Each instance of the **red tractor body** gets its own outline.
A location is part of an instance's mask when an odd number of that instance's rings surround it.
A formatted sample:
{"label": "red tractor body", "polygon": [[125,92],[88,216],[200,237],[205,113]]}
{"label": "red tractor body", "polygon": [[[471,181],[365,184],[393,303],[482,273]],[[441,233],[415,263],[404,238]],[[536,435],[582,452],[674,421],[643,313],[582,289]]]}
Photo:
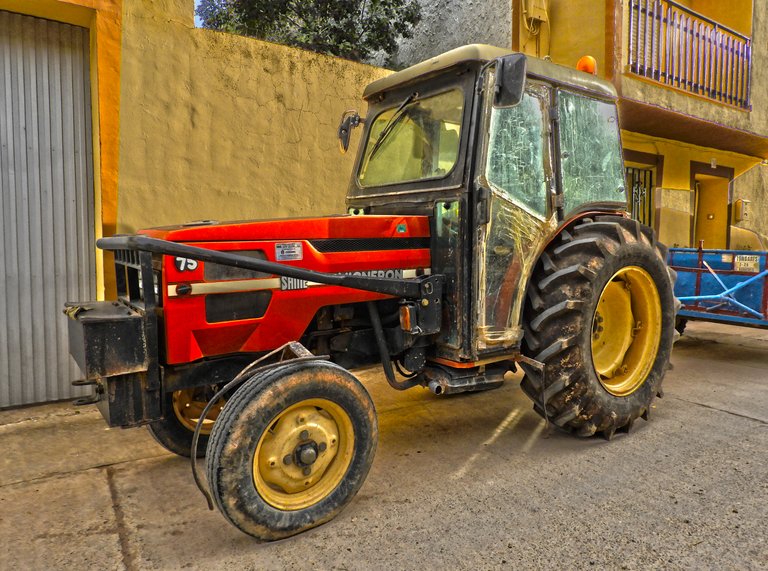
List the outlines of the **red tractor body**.
{"label": "red tractor body", "polygon": [[[163,309],[165,364],[176,365],[234,353],[261,353],[302,337],[321,307],[385,299],[387,295],[258,272],[234,272],[214,263],[215,269],[205,263],[164,255],[158,298]],[[429,218],[422,216],[337,216],[320,218],[290,219],[176,226],[142,231],[143,235],[218,251],[246,254],[255,258],[330,274],[359,275],[395,279],[406,279],[430,273]]]}

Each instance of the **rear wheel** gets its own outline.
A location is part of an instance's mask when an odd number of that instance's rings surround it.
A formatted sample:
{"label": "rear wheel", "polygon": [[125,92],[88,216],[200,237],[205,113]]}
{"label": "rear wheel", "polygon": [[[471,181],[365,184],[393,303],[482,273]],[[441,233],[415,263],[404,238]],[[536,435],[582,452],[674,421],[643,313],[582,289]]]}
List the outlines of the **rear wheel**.
{"label": "rear wheel", "polygon": [[[165,418],[148,424],[148,430],[158,443],[171,452],[181,456],[190,457],[193,434],[199,418],[209,399],[214,395],[216,386],[187,389],[166,393],[164,397],[164,404]],[[221,401],[213,406],[202,425],[198,444],[197,457],[204,457],[210,432],[225,401]]]}
{"label": "rear wheel", "polygon": [[248,381],[229,400],[213,428],[206,459],[209,487],[217,505],[226,518],[243,532],[263,540],[275,540],[296,534],[328,521],[350,502],[364,481],[372,463],[377,441],[377,426],[373,404],[367,392],[355,377],[339,366],[326,362],[287,364]]}
{"label": "rear wheel", "polygon": [[598,432],[609,438],[619,429],[629,430],[636,417],[648,417],[652,400],[661,390],[661,382],[668,367],[674,332],[676,306],[672,288],[673,278],[666,265],[666,248],[655,241],[652,230],[634,221],[616,217],[602,217],[595,220],[587,219],[571,230],[566,230],[542,256],[530,283],[525,316],[524,353],[545,364],[544,373],[524,364],[523,390],[534,402],[535,410],[561,428],[581,436],[590,436]]}

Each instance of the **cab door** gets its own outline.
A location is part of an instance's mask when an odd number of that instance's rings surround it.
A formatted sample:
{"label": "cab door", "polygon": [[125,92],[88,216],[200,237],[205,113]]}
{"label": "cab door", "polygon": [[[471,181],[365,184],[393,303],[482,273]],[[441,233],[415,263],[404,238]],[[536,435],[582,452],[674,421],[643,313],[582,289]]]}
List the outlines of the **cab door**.
{"label": "cab door", "polygon": [[524,334],[520,323],[525,297],[525,287],[531,275],[537,255],[557,225],[551,198],[555,185],[551,165],[551,130],[548,112],[551,94],[549,86],[530,82],[520,103],[514,107],[498,108],[487,102],[484,116],[486,136],[480,152],[480,176],[476,179],[477,207],[473,272],[474,306],[474,351],[476,356],[509,350],[519,345]]}

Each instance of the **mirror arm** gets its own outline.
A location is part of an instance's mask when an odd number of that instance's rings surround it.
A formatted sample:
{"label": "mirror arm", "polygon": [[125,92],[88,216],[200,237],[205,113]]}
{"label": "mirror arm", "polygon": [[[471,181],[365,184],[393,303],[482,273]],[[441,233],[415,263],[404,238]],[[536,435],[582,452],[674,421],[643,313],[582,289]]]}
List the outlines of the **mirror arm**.
{"label": "mirror arm", "polygon": [[359,113],[355,110],[347,110],[342,115],[337,134],[339,141],[341,153],[344,153],[348,150],[351,133],[352,130],[362,124],[365,124],[366,120],[364,117],[360,117]]}

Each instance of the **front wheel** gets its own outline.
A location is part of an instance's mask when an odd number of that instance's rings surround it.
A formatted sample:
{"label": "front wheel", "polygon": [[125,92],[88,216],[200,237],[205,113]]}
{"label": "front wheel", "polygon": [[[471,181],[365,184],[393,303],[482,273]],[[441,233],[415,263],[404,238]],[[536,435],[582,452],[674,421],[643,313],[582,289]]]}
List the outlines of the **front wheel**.
{"label": "front wheel", "polygon": [[377,425],[373,403],[365,389],[354,376],[339,366],[325,362],[285,364],[247,382],[228,401],[213,428],[207,451],[207,474],[212,496],[223,515],[243,532],[263,540],[274,540],[294,535],[330,520],[349,503],[362,485],[371,466],[377,443]]}
{"label": "front wheel", "polygon": [[535,410],[561,428],[581,436],[590,436],[598,432],[609,438],[619,429],[629,430],[636,417],[648,417],[652,399],[660,393],[662,380],[667,369],[674,336],[676,305],[673,293],[673,277],[666,265],[666,248],[655,241],[652,230],[634,221],[616,217],[600,217],[595,220],[587,219],[571,230],[565,230],[542,256],[529,285],[525,317],[524,353],[545,365],[543,373],[525,364],[522,389],[533,400]]}

